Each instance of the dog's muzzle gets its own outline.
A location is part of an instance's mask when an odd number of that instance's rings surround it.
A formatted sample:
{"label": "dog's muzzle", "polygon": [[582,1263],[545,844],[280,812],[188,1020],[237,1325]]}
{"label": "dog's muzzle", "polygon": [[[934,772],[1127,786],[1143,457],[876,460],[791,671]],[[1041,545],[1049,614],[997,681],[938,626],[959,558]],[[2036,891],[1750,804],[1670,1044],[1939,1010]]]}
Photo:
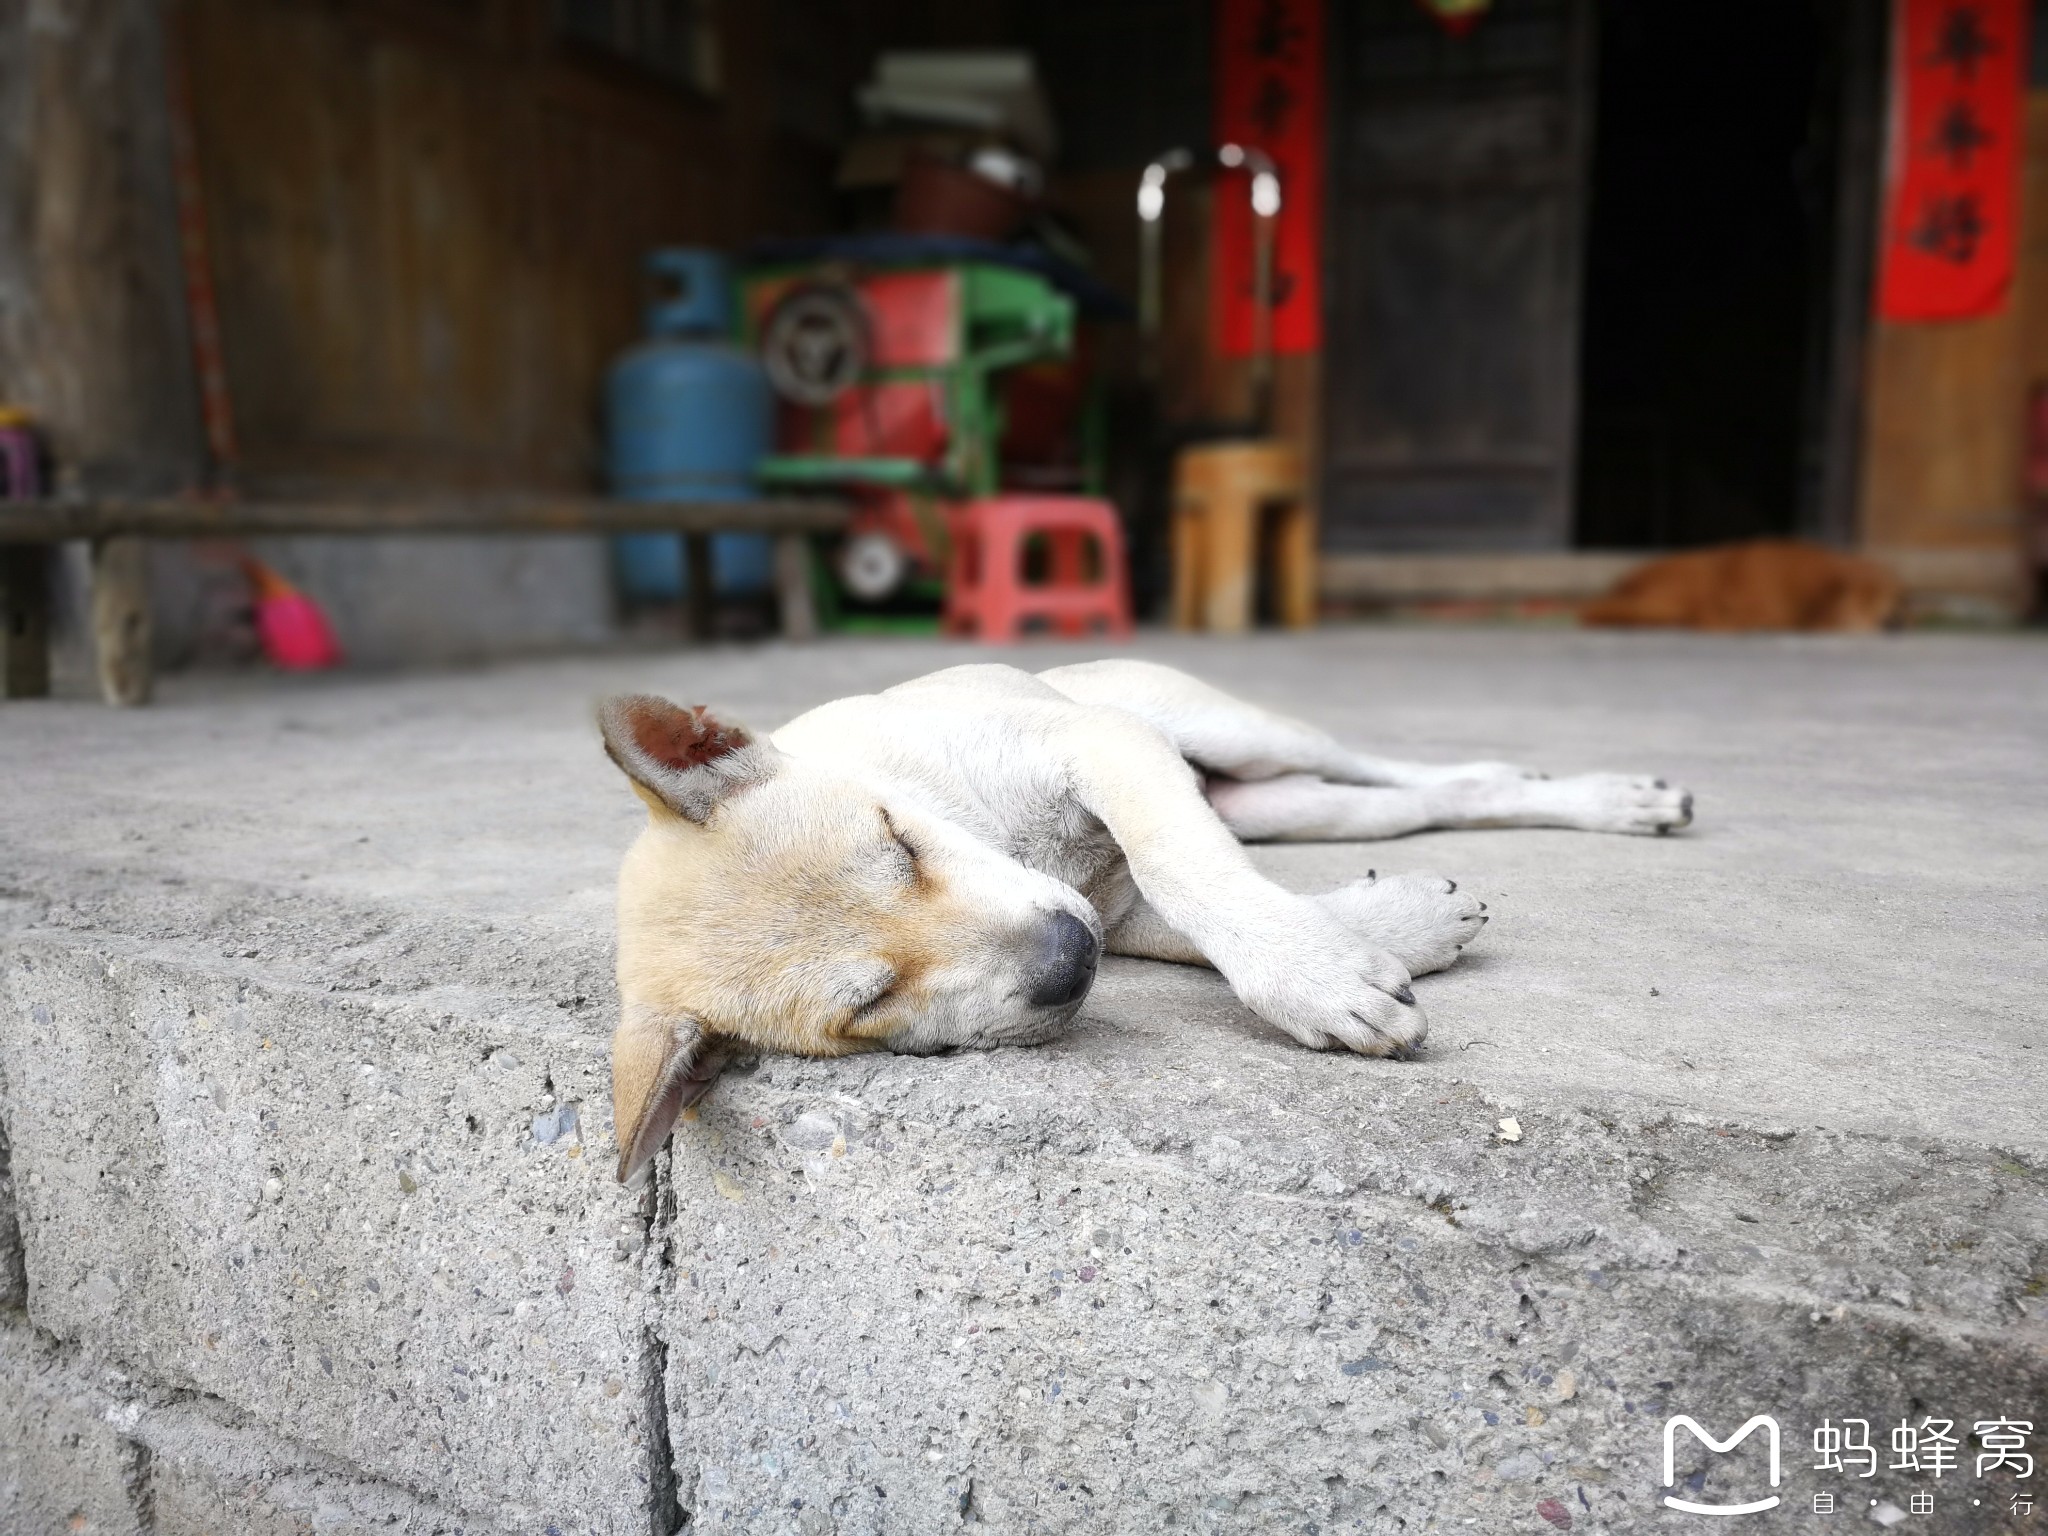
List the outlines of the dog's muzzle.
{"label": "dog's muzzle", "polygon": [[1027,975],[1027,1000],[1033,1007],[1064,1008],[1078,1004],[1094,983],[1100,946],[1088,926],[1070,913],[1058,912],[1049,918],[1037,941],[1036,952]]}

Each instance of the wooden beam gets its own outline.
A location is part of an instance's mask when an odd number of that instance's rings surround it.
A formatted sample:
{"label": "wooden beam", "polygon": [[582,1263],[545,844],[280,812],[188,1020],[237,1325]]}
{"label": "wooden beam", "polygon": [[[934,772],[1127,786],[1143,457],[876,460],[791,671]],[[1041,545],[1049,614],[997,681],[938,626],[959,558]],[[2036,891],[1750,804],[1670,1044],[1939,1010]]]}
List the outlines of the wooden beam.
{"label": "wooden beam", "polygon": [[96,541],[93,546],[91,607],[97,671],[103,697],[110,704],[133,707],[148,702],[153,686],[151,647],[152,634],[146,541],[132,537],[114,537]]}
{"label": "wooden beam", "polygon": [[811,553],[808,539],[800,533],[778,535],[775,542],[775,580],[782,633],[787,640],[802,642],[816,638],[818,627],[812,584]]}
{"label": "wooden beam", "polygon": [[707,533],[686,531],[683,537],[685,576],[685,613],[687,633],[701,643],[714,637],[714,575],[711,541]]}
{"label": "wooden beam", "polygon": [[47,696],[50,690],[49,627],[49,567],[52,552],[39,544],[0,544],[0,696],[17,699]]}
{"label": "wooden beam", "polygon": [[1497,601],[1588,598],[1602,594],[1631,569],[1655,557],[1655,552],[1588,551],[1564,553],[1536,552],[1452,555],[1323,553],[1320,562],[1320,590],[1325,597],[1339,600],[1407,602],[1446,598]]}
{"label": "wooden beam", "polygon": [[[165,494],[197,483],[205,466],[185,315],[166,102],[163,4],[115,0],[52,0],[0,8],[0,269],[0,386],[7,404],[27,408],[48,448],[58,486],[69,493]],[[0,601],[5,693],[16,698],[48,691],[49,551],[21,546],[48,542],[31,505],[0,539]],[[148,680],[145,606],[115,627],[123,642],[119,691],[126,700],[145,696]],[[140,579],[142,551],[113,551],[110,566],[130,588]]]}
{"label": "wooden beam", "polygon": [[412,498],[305,501],[92,500],[0,503],[0,541],[26,543],[132,535],[159,538],[235,538],[302,535],[587,533],[592,532],[675,532],[693,536],[718,532],[827,533],[842,530],[851,515],[847,504],[827,497],[711,502],[643,502],[590,497],[459,498],[424,496]]}
{"label": "wooden beam", "polygon": [[0,271],[0,387],[8,404],[30,409],[50,448],[60,486],[89,492],[162,494],[197,483],[204,461],[185,314],[169,140],[163,29],[166,5],[128,0],[42,0],[0,8]]}

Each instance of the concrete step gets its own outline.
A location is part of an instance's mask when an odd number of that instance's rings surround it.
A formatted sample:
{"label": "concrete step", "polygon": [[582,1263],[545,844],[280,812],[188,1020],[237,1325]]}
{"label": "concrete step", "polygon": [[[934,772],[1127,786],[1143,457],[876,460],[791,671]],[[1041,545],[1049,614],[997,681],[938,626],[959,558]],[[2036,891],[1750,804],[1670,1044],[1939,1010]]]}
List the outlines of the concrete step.
{"label": "concrete step", "polygon": [[[2033,647],[1920,639],[1862,644],[1405,636],[1358,631],[1227,647],[1153,640],[1145,649],[1392,752],[1670,771],[1702,794],[1698,832],[1662,840],[1487,832],[1257,855],[1282,883],[1316,889],[1374,868],[1450,870],[1501,914],[1470,957],[1420,988],[1435,1025],[1426,1059],[1401,1065],[1304,1052],[1255,1021],[1208,972],[1112,960],[1071,1036],[1028,1052],[740,1063],[688,1123],[644,1195],[612,1184],[607,1069],[610,874],[641,814],[595,746],[587,701],[605,687],[731,702],[756,722],[957,660],[959,648],[870,645],[533,667],[475,676],[216,689],[130,716],[58,703],[0,719],[0,841],[18,853],[0,896],[0,1096],[28,1305],[0,1359],[9,1386],[60,1377],[84,1453],[34,1452],[0,1478],[22,1509],[134,1509],[144,1487],[164,1528],[270,1532],[335,1504],[509,1533],[959,1530],[1656,1530],[1663,1497],[1908,1502],[1936,1498],[1912,1530],[1982,1531],[2011,1473],[1977,1476],[1972,1429],[2048,1403],[2048,1163],[2041,977],[2012,946],[2043,824],[2026,793],[2043,701]],[[1815,1428],[1865,1417],[1886,1463],[1895,1419],[1955,1421],[1963,1465],[1945,1477],[1815,1471]],[[1679,1413],[1725,1438],[1756,1413],[1779,1421],[1783,1483],[1770,1489],[1759,1436],[1723,1456],[1681,1437],[1667,1489],[1662,1434]],[[175,1408],[249,1441],[149,1431]]]}
{"label": "concrete step", "polygon": [[355,1476],[336,1462],[244,1422],[221,1402],[164,1391],[92,1363],[80,1350],[60,1345],[19,1318],[0,1318],[0,1468],[0,1527],[14,1536],[90,1533],[94,1536],[426,1536],[492,1536],[486,1526],[418,1500],[401,1489]]}

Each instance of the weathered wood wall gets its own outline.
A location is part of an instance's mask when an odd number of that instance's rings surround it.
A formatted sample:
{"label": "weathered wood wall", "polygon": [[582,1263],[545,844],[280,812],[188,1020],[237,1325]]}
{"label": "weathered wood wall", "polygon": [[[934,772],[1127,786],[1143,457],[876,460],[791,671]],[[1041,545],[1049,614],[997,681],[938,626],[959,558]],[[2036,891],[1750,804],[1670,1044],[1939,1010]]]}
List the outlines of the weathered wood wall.
{"label": "weathered wood wall", "polygon": [[355,484],[567,488],[590,484],[598,462],[596,394],[605,364],[639,331],[638,260],[652,246],[685,243],[732,247],[760,234],[821,229],[829,218],[831,156],[816,131],[786,122],[776,84],[793,68],[846,76],[801,82],[839,103],[865,55],[793,50],[775,34],[776,7],[730,3],[717,6],[721,88],[702,94],[613,63],[556,36],[550,0],[186,0],[188,54],[227,365],[249,485],[279,489]]}
{"label": "weathered wood wall", "polygon": [[1995,314],[1964,322],[1904,325],[1872,320],[1869,338],[1859,529],[1862,545],[1892,560],[1915,585],[2011,598],[2018,594],[2025,398],[2031,383],[2048,380],[2048,92],[2036,90],[2028,103],[2022,240],[2015,282],[2005,305]]}
{"label": "weathered wood wall", "polygon": [[171,188],[160,7],[127,0],[13,0],[0,5],[0,400],[35,412],[67,490],[159,492],[181,490],[196,478],[201,462],[196,399],[191,384]]}

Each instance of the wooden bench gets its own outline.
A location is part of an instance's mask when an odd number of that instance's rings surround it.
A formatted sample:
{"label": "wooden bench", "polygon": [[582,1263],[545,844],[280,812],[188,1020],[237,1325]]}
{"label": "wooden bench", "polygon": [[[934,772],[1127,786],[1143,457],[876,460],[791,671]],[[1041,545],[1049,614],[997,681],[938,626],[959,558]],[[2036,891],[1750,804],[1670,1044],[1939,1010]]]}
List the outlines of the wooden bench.
{"label": "wooden bench", "polygon": [[[842,502],[820,498],[717,502],[648,502],[587,498],[271,501],[82,500],[0,502],[0,693],[9,698],[39,697],[49,693],[50,563],[45,546],[68,540],[88,540],[92,547],[92,622],[101,692],[111,704],[145,703],[152,684],[146,544],[149,539],[242,539],[260,536],[417,534],[676,533],[684,538],[692,571],[711,570],[710,536],[715,533],[759,533],[775,538],[775,580],[782,632],[793,640],[815,635],[808,538],[844,529],[850,512]],[[693,636],[708,637],[712,614],[708,582],[691,585],[688,623]]]}

